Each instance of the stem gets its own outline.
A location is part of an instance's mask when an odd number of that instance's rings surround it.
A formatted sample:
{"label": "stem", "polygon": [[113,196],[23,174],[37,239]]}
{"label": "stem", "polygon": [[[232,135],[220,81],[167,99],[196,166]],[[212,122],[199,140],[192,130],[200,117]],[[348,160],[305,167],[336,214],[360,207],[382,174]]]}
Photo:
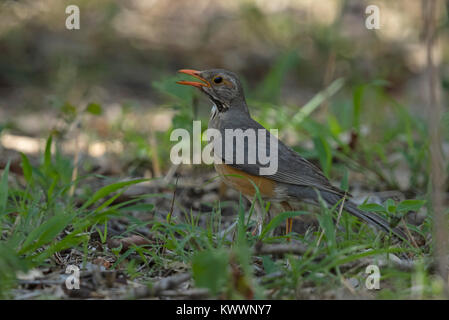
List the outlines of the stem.
{"label": "stem", "polygon": [[433,211],[433,230],[434,234],[433,241],[435,248],[434,253],[438,271],[444,280],[446,295],[448,292],[447,288],[448,284],[448,222],[447,215],[444,208],[444,188],[446,175],[442,150],[442,143],[440,121],[442,114],[441,96],[438,71],[433,55],[436,40],[437,6],[438,2],[435,0],[424,0],[423,2],[425,39],[427,52],[427,64],[428,96],[430,151],[430,185],[431,189],[430,198]]}

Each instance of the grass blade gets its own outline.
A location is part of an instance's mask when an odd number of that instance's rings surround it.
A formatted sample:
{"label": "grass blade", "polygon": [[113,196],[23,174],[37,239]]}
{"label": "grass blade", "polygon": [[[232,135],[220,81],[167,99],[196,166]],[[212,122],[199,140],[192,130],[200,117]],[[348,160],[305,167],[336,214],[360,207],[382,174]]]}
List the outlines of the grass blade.
{"label": "grass blade", "polygon": [[137,180],[125,181],[116,183],[108,185],[102,188],[95,193],[90,199],[85,202],[81,209],[84,209],[88,207],[94,203],[114,192],[125,187],[140,183],[145,181],[149,181],[149,179],[135,179]]}
{"label": "grass blade", "polygon": [[317,94],[305,105],[292,117],[292,124],[295,126],[299,125],[304,119],[308,116],[327,99],[332,96],[340,90],[343,86],[345,82],[343,78],[339,78],[333,82],[325,89]]}
{"label": "grass blade", "polygon": [[22,168],[25,179],[28,184],[31,184],[32,180],[32,167],[28,158],[25,154],[21,152],[20,154],[22,159]]}
{"label": "grass blade", "polygon": [[9,160],[5,168],[0,181],[0,215],[4,213],[6,209],[8,194],[8,180],[10,164]]}

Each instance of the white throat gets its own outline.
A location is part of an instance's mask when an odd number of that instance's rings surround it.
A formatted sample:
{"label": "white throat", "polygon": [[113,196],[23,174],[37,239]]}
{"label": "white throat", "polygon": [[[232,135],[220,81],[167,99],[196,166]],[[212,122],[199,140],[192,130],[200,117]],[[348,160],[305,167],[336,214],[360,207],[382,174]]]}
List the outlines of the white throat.
{"label": "white throat", "polygon": [[216,105],[214,103],[211,108],[211,118],[213,118],[217,115],[218,111],[218,109]]}

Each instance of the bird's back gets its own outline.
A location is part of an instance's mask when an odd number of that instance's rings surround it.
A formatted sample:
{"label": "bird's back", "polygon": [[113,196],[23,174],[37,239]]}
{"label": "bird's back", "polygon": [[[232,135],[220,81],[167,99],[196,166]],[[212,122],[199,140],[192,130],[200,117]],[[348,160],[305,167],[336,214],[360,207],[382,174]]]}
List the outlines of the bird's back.
{"label": "bird's back", "polygon": [[[267,178],[276,181],[280,183],[313,187],[340,195],[344,195],[343,191],[331,185],[329,181],[318,168],[275,137],[259,123],[250,117],[247,112],[243,112],[239,109],[231,107],[227,112],[212,114],[209,124],[209,128],[216,129],[220,131],[223,140],[226,138],[225,129],[235,130],[240,129],[244,132],[249,129],[255,131],[256,142],[251,142],[246,139],[240,139],[244,144],[244,159],[248,159],[249,153],[254,151],[258,154],[269,154],[272,139],[275,139],[277,143],[277,157],[274,159],[278,162],[275,174],[264,176]],[[230,165],[235,168],[256,176],[260,176],[260,169],[267,166],[257,161],[253,164],[247,162],[243,163],[237,163],[238,148],[236,148],[236,141],[232,141],[233,151],[232,162]],[[265,150],[259,150],[260,146],[259,140],[258,130],[262,130],[264,133],[262,137],[266,136]],[[226,151],[226,143],[223,141],[222,154],[224,155]]]}

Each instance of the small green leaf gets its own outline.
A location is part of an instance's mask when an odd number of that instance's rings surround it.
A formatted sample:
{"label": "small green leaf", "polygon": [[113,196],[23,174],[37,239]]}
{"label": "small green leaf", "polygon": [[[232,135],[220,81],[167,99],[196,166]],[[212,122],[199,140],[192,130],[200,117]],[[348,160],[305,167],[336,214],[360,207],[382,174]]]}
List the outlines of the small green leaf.
{"label": "small green leaf", "polygon": [[33,251],[42,246],[55,240],[55,238],[70,222],[73,218],[73,215],[65,214],[61,214],[54,216],[39,226],[35,229],[28,235],[19,252],[21,254],[28,253]]}
{"label": "small green leaf", "polygon": [[87,106],[86,111],[94,115],[101,115],[103,111],[101,105],[96,103],[91,103]]}
{"label": "small green leaf", "polygon": [[279,269],[275,262],[272,260],[270,256],[262,256],[262,261],[264,269],[267,275],[268,274],[273,273],[277,271]]}
{"label": "small green leaf", "polygon": [[318,154],[318,157],[324,174],[328,177],[331,169],[332,161],[332,152],[328,142],[327,141],[323,136],[321,136],[313,138],[315,148]]}
{"label": "small green leaf", "polygon": [[73,121],[76,117],[77,115],[77,111],[76,107],[67,102],[61,106],[60,109],[66,121],[69,122]]}
{"label": "small green leaf", "polygon": [[[5,277],[15,278],[17,272],[19,271],[26,272],[28,269],[28,265],[26,262],[26,260],[19,256],[19,254],[11,247],[8,242],[3,241],[0,244],[0,279],[5,281]],[[1,289],[4,283],[0,283],[0,289]],[[3,292],[0,291],[0,296],[3,297]]]}
{"label": "small green leaf", "polygon": [[117,261],[112,265],[111,269],[114,269],[123,261],[130,255],[136,251],[136,250],[133,246],[128,249],[125,253],[121,254],[120,253],[123,247],[123,245],[121,242],[120,245],[118,248],[113,248],[113,253],[117,255],[118,257]]}
{"label": "small green leaf", "polygon": [[28,184],[31,184],[32,180],[32,168],[28,158],[24,153],[19,153],[21,154],[22,162],[21,164],[24,176]]}
{"label": "small green leaf", "polygon": [[126,181],[120,182],[105,186],[99,190],[87,201],[84,204],[81,208],[82,210],[88,207],[97,201],[122,188],[150,180],[148,179],[135,179],[137,180]]}
{"label": "small green leaf", "polygon": [[386,212],[386,209],[381,205],[373,203],[369,203],[367,204],[363,204],[358,207],[360,209],[364,211],[373,212]]}
{"label": "small green leaf", "polygon": [[46,260],[56,252],[59,252],[68,248],[73,248],[83,242],[87,242],[89,238],[88,234],[77,232],[72,232],[59,241],[53,241],[45,250],[34,256],[32,258],[35,263],[42,263],[42,261]]}
{"label": "small green leaf", "polygon": [[418,211],[426,202],[425,200],[405,200],[398,204],[397,209],[398,213],[399,212]]}
{"label": "small green leaf", "polygon": [[47,139],[44,156],[44,166],[45,170],[48,170],[51,166],[51,160],[52,154],[51,156],[52,139],[52,135],[50,135],[48,139]]}
{"label": "small green leaf", "polygon": [[331,114],[330,113],[327,117],[327,121],[329,129],[332,135],[332,136],[337,137],[341,134],[343,130],[340,124],[338,119],[335,115]]}
{"label": "small green leaf", "polygon": [[348,177],[348,171],[345,167],[344,172],[343,178],[341,182],[340,187],[342,190],[347,192],[349,188]]}
{"label": "small green leaf", "polygon": [[394,201],[395,200],[389,199],[388,198],[384,205],[387,210],[388,213],[395,213],[396,211],[396,205]]}

